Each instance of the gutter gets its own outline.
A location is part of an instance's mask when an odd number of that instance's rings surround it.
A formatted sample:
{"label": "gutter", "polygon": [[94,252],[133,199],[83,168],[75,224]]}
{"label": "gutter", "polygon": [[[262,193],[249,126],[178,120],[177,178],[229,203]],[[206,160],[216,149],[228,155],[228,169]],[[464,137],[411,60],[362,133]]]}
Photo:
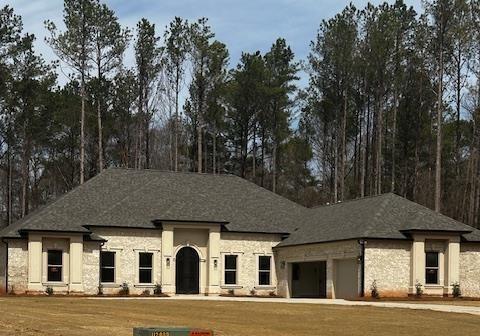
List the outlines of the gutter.
{"label": "gutter", "polygon": [[360,293],[360,297],[364,297],[365,295],[365,246],[368,242],[364,239],[360,239],[357,241],[360,246],[360,288],[361,286]]}

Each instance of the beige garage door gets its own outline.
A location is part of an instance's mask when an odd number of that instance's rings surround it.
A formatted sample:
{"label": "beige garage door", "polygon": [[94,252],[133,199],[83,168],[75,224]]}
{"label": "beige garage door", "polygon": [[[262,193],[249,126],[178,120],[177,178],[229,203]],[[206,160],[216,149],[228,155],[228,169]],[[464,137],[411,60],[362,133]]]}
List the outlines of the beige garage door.
{"label": "beige garage door", "polygon": [[336,298],[354,298],[358,296],[358,265],[356,259],[340,259],[334,261],[335,273],[335,277],[334,290]]}

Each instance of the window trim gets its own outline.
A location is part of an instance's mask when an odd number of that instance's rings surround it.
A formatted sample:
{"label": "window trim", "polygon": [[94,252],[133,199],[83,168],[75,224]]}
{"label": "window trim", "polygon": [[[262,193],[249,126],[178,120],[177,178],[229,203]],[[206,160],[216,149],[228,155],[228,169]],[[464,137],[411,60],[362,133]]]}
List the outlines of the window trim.
{"label": "window trim", "polygon": [[[46,277],[47,283],[52,283],[57,284],[64,283],[64,267],[65,269],[64,260],[64,251],[61,249],[55,248],[51,248],[53,249],[47,249],[46,258],[47,258],[46,267]],[[48,261],[49,253],[52,252],[59,252],[61,257],[61,264],[57,265],[58,264],[50,264]],[[59,267],[60,269],[60,280],[50,280],[49,277],[49,268],[52,267]]]}
{"label": "window trim", "polygon": [[[117,251],[111,250],[101,250],[100,253],[100,272],[99,276],[101,284],[107,287],[110,286],[116,286],[117,284]],[[101,258],[101,254],[105,252],[106,253],[113,253],[114,259],[113,258],[114,265],[113,267],[109,266],[105,267],[102,267]],[[102,278],[101,279],[102,269],[104,268],[112,269],[114,270],[113,272],[114,278],[112,282],[104,282]]]}
{"label": "window trim", "polygon": [[[221,264],[221,288],[235,289],[242,288],[244,287],[240,284],[240,274],[242,267],[242,257],[244,253],[242,252],[231,252],[227,251],[229,252],[220,252],[221,256],[220,260]],[[225,284],[225,256],[228,255],[236,255],[237,257],[237,263],[236,284],[232,285],[233,284]]]}
{"label": "window trim", "polygon": [[[256,274],[256,279],[255,284],[256,282],[256,287],[263,287],[268,288],[275,287],[271,284],[273,283],[272,279],[273,271],[272,262],[273,264],[273,255],[271,254],[258,254],[256,260],[257,271]],[[269,257],[270,261],[269,270],[260,270],[260,257]],[[270,274],[269,275],[269,283],[267,284],[260,284],[260,274],[261,272]]]}
{"label": "window trim", "polygon": [[[146,285],[150,285],[154,284],[154,273],[155,257],[154,259],[155,253],[151,251],[146,250],[148,251],[138,251],[137,255],[138,255],[137,259],[138,261],[137,265],[138,265],[137,269],[138,279],[137,284],[142,286]],[[150,254],[151,256],[151,267],[141,267],[140,264],[140,255],[143,254]],[[140,279],[140,270],[150,270],[150,282],[141,282]]]}
{"label": "window trim", "polygon": [[[433,286],[440,285],[440,280],[441,282],[440,275],[440,252],[438,251],[426,251],[425,254],[425,285],[428,286]],[[437,266],[435,267],[431,266],[427,266],[427,255],[430,253],[432,253],[437,255]],[[436,270],[437,274],[437,282],[433,283],[431,283],[427,282],[427,271],[429,270]]]}

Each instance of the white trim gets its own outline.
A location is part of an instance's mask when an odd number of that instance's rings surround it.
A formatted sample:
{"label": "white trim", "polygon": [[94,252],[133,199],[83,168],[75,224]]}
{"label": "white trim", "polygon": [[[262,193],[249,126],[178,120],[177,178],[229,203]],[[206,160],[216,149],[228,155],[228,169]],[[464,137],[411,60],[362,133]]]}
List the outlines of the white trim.
{"label": "white trim", "polygon": [[[221,258],[220,263],[221,261],[221,268],[220,266],[221,274],[221,287],[227,287],[231,288],[233,287],[238,288],[239,286],[240,275],[241,267],[241,261],[243,253],[243,252],[236,253],[234,252],[221,252],[220,254]],[[236,273],[236,275],[235,284],[225,284],[225,257],[228,255],[233,255],[237,256]],[[240,286],[241,289],[244,286]]]}
{"label": "white trim", "polygon": [[[134,249],[136,262],[135,263],[135,282],[134,287],[146,287],[144,286],[154,287],[157,282],[158,282],[155,276],[156,272],[156,266],[157,256],[158,250],[152,250],[144,248],[145,249]],[[152,255],[151,281],[150,283],[140,283],[140,265],[139,261],[140,257],[140,253],[151,253]]]}
{"label": "white trim", "polygon": [[[274,266],[273,261],[274,263],[273,253],[254,253],[256,261],[255,260],[256,266],[255,278],[254,287],[257,288],[266,288],[273,287],[277,288],[273,285],[272,286],[273,280],[273,272]],[[259,267],[259,258],[262,256],[266,256],[270,257],[270,263],[269,280],[269,284],[267,285],[260,285],[259,282],[259,276],[260,272]]]}

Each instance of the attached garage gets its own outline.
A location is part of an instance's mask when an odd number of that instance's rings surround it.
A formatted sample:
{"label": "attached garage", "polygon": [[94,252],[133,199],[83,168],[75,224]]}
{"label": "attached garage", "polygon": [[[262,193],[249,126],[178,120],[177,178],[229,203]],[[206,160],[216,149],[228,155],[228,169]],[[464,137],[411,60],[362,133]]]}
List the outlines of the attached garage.
{"label": "attached garage", "polygon": [[350,298],[354,298],[359,296],[359,287],[358,282],[359,278],[358,267],[357,259],[353,258],[349,259],[342,259],[334,260],[334,288],[335,298],[345,299]]}
{"label": "attached garage", "polygon": [[301,298],[299,297],[308,298],[326,298],[327,294],[326,285],[326,261],[316,261],[314,262],[301,262],[291,263],[291,297]]}

